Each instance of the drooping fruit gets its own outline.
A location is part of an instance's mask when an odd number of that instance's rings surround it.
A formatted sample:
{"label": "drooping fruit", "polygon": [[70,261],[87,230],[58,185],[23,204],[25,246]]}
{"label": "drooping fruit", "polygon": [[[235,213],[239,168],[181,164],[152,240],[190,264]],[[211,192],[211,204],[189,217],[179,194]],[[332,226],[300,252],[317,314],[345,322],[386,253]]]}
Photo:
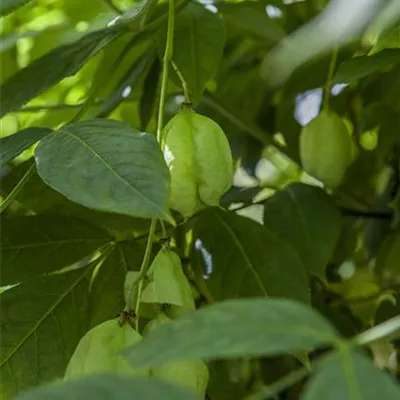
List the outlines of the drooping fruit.
{"label": "drooping fruit", "polygon": [[353,158],[352,139],[345,123],[336,113],[327,110],[323,110],[307,125],[302,130],[300,136],[300,155],[302,164],[305,171],[321,181],[329,188],[335,188],[340,185],[347,169],[351,163]]}
{"label": "drooping fruit", "polygon": [[209,118],[198,114],[185,106],[169,121],[164,130],[165,145],[164,156],[170,170],[171,178],[170,208],[179,212],[186,217],[191,215],[205,206],[218,206],[221,196],[232,186],[233,172],[233,165],[231,152],[228,140],[219,125]]}
{"label": "drooping fruit", "polygon": [[182,269],[181,261],[178,255],[168,248],[162,248],[158,253],[147,272],[148,282],[142,293],[141,301],[145,303],[154,303],[167,304],[188,311],[195,311],[195,304],[193,299],[191,287]]}
{"label": "drooping fruit", "polygon": [[[177,384],[190,389],[199,395],[199,398],[204,398],[208,382],[209,376],[208,368],[204,362],[200,361],[186,361],[182,362],[178,362],[168,363],[152,369],[150,371],[150,376]],[[156,329],[161,325],[172,321],[164,314],[159,314],[158,316],[147,324],[144,331],[144,336]]]}
{"label": "drooping fruit", "polygon": [[126,348],[140,341],[142,336],[128,324],[120,325],[117,319],[113,319],[104,322],[93,328],[81,339],[70,360],[65,373],[66,378],[96,373],[107,372],[111,372],[119,374],[138,375],[149,375],[149,370],[139,370],[132,367],[129,362],[120,355],[120,352]]}

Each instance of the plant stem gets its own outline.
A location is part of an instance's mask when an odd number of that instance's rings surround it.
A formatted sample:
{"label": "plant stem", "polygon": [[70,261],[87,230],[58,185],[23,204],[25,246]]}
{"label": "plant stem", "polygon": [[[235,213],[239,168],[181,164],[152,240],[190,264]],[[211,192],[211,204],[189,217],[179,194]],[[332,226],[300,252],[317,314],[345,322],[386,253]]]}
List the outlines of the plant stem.
{"label": "plant stem", "polygon": [[[164,122],[164,110],[167,86],[168,78],[168,71],[169,63],[172,58],[175,15],[175,0],[169,0],[168,21],[167,35],[165,51],[163,58],[160,96],[157,123],[157,139],[162,151],[164,147],[162,133]],[[138,285],[138,291],[135,310],[136,318],[135,324],[137,330],[139,326],[140,312],[140,302],[143,286],[143,280],[148,269],[149,265],[153,242],[156,229],[157,219],[153,218],[151,221],[145,253],[140,270],[138,280],[134,283]]]}
{"label": "plant stem", "polygon": [[28,170],[14,188],[4,200],[1,204],[0,207],[0,213],[1,213],[13,202],[16,197],[20,192],[28,181],[35,171],[35,164],[34,161]]}
{"label": "plant stem", "polygon": [[[348,217],[362,218],[369,219],[374,219],[389,220],[393,219],[393,213],[384,211],[375,211],[373,210],[369,211],[353,209],[348,208],[344,207],[339,207],[340,210],[343,216]],[[244,201],[239,202],[244,204],[228,211],[235,212],[254,206],[260,205],[264,205],[268,200],[268,198],[257,201],[243,202]],[[277,187],[275,190],[278,191]]]}
{"label": "plant stem", "polygon": [[176,64],[172,61],[171,60],[171,64],[173,67],[181,82],[182,86],[184,92],[185,102],[186,103],[190,104],[191,102],[190,94],[189,91],[188,86],[185,79]]}
{"label": "plant stem", "polygon": [[163,238],[166,238],[167,236],[167,231],[164,221],[160,220],[161,229]]}
{"label": "plant stem", "polygon": [[155,234],[157,220],[154,217],[151,221],[144,257],[141,265],[139,274],[138,279],[133,285],[138,285],[137,299],[135,308],[136,322],[135,320],[136,330],[139,326],[140,312],[140,300],[142,292],[143,286],[143,280],[147,271],[149,265],[152,249],[153,242],[153,238]]}
{"label": "plant stem", "polygon": [[329,102],[331,86],[334,72],[337,60],[338,52],[338,47],[335,47],[332,53],[331,61],[330,61],[327,78],[324,88],[323,109],[327,110],[329,109]]}
{"label": "plant stem", "polygon": [[368,218],[373,219],[392,220],[393,218],[393,213],[392,213],[388,211],[365,211],[361,210],[351,209],[344,207],[340,207],[341,211],[344,216],[351,217]]}
{"label": "plant stem", "polygon": [[[149,23],[143,27],[142,31],[144,31],[156,29],[163,23],[166,18],[165,14],[162,15],[162,16]],[[174,7],[175,11],[174,16],[181,11],[189,4],[190,0],[184,0],[179,3],[175,6],[175,0],[174,1]],[[168,15],[167,17],[169,21],[170,19],[170,15]],[[171,11],[171,10],[172,9],[168,10]]]}
{"label": "plant stem", "polygon": [[173,50],[173,41],[175,18],[175,0],[169,0],[168,23],[166,43],[165,50],[163,58],[162,67],[162,73],[160,95],[158,114],[157,123],[157,140],[160,144],[161,150],[165,149],[162,136],[162,131],[164,124],[164,109],[167,87],[169,67],[169,63],[172,58]]}

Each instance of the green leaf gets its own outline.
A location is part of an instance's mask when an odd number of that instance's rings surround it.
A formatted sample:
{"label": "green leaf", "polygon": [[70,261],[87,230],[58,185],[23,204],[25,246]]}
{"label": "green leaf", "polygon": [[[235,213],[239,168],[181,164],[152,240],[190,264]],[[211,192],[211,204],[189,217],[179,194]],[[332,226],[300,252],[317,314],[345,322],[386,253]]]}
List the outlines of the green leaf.
{"label": "green leaf", "polygon": [[299,183],[288,185],[284,190],[278,192],[266,202],[264,210],[264,226],[276,233],[286,241],[290,243],[300,256],[307,271],[325,281],[325,270],[332,255],[340,236],[341,228],[341,214],[330,197],[322,189]]}
{"label": "green leaf", "polygon": [[2,265],[1,272],[2,285],[6,285],[24,281],[39,275],[59,270],[80,260],[111,240],[109,236],[100,229],[90,226],[87,222],[73,218],[53,215],[39,215],[37,216],[27,216],[12,218],[3,218],[1,222],[2,226],[2,232],[0,245]]}
{"label": "green leaf", "polygon": [[334,330],[325,319],[310,308],[300,303],[284,299],[269,299],[258,298],[224,301],[220,302],[179,318],[162,326],[145,336],[141,342],[123,352],[135,367],[152,367],[160,365],[166,362],[203,359],[207,360],[211,359],[276,355],[288,352],[297,351],[335,343],[338,339]]}
{"label": "green leaf", "polygon": [[285,36],[285,31],[274,21],[269,18],[265,11],[265,5],[262,3],[257,3],[250,1],[244,1],[246,2],[234,3],[224,3],[218,4],[218,9],[223,15],[225,21],[235,26],[260,38],[268,40],[270,42],[277,42]]}
{"label": "green leaf", "polygon": [[154,379],[148,379],[137,377],[126,377],[108,374],[101,374],[72,380],[55,382],[42,387],[36,388],[17,397],[15,400],[53,400],[57,398],[59,400],[85,400],[89,399],[106,400],[157,400],[161,399],[166,400],[195,400],[196,398],[192,393],[182,388]]}
{"label": "green leaf", "polygon": [[339,67],[333,79],[333,83],[353,83],[359,79],[377,72],[383,69],[386,69],[400,62],[400,49],[386,49],[369,56],[365,56],[357,57],[348,61],[343,62]]}
{"label": "green leaf", "polygon": [[121,34],[121,32],[107,28],[102,30],[92,32],[75,42],[61,46],[44,55],[16,73],[1,86],[2,100],[0,114],[1,117],[11,111],[17,110],[26,103],[51,87],[64,78],[73,75],[93,56]]}
{"label": "green leaf", "polygon": [[88,290],[87,267],[75,271],[51,276],[40,277],[10,289],[1,294],[1,314],[0,318],[2,335],[0,339],[1,347],[1,398],[9,398],[13,395],[32,386],[63,376],[67,364],[78,342],[87,329],[87,298]]}
{"label": "green leaf", "polygon": [[205,255],[206,273],[211,273],[207,282],[214,296],[218,299],[264,295],[271,296],[287,297],[307,302],[309,298],[308,278],[299,256],[290,244],[276,234],[250,219],[227,212],[216,210],[211,210],[197,218],[194,229],[194,237],[196,249]]}
{"label": "green leaf", "polygon": [[[24,208],[37,214],[48,214],[65,215],[85,220],[111,232],[117,238],[131,238],[147,232],[149,228],[150,221],[140,218],[135,218],[113,213],[108,213],[91,209],[69,200],[56,191],[47,186],[35,171],[21,190],[16,197],[16,202]],[[6,177],[2,178],[0,187],[2,196],[6,197],[25,174],[31,164],[31,160],[17,165]]]}
{"label": "green leaf", "polygon": [[321,361],[316,372],[308,383],[301,400],[317,400],[322,399],[331,400],[335,400],[339,399],[344,400],[374,400],[379,399],[392,400],[396,400],[400,398],[400,388],[388,374],[374,366],[372,362],[358,352],[343,347],[340,352],[336,352],[329,355]]}
{"label": "green leaf", "polygon": [[0,4],[0,16],[4,16],[9,14],[15,11],[19,8],[30,2],[34,1],[32,0],[2,0]]}
{"label": "green leaf", "polygon": [[[185,80],[191,95],[194,99],[198,99],[201,95],[207,82],[214,77],[217,72],[218,67],[221,60],[225,41],[225,30],[224,25],[220,17],[207,9],[204,6],[194,2],[190,2],[177,16],[176,20],[173,46],[174,50],[173,56],[173,60]],[[160,31],[158,39],[161,49],[165,48],[166,29]]]}
{"label": "green leaf", "polygon": [[143,89],[140,101],[140,113],[141,129],[145,130],[150,121],[155,109],[157,101],[157,95],[159,79],[160,78],[161,66],[160,60],[157,57],[153,62],[151,67],[147,74],[144,82]]}
{"label": "green leaf", "polygon": [[41,141],[35,151],[35,157],[39,175],[49,186],[58,191],[71,200],[95,210],[112,212],[139,217],[153,217],[171,221],[167,206],[168,200],[169,172],[154,135],[135,132],[126,124],[117,121],[97,119],[89,121],[79,122],[64,126],[56,134],[48,136]]}
{"label": "green leaf", "polygon": [[40,140],[48,134],[52,132],[50,129],[46,128],[35,127],[31,127],[20,131],[10,136],[5,137],[0,139],[0,167]]}

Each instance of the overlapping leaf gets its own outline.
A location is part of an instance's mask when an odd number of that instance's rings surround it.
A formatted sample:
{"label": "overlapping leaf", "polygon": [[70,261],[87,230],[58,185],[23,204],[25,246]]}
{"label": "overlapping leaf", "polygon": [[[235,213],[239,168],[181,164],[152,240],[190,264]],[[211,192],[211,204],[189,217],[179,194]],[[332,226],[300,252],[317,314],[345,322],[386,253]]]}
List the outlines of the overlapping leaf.
{"label": "overlapping leaf", "polygon": [[[102,227],[111,232],[118,237],[125,234],[135,236],[142,234],[148,230],[149,220],[139,218],[135,218],[117,214],[98,211],[85,207],[77,203],[72,202],[53,189],[46,185],[35,171],[19,192],[15,199],[21,206],[37,214],[52,214],[76,217]],[[0,187],[2,196],[7,196],[24,175],[32,161],[30,159],[28,162],[22,163],[12,169],[10,173],[2,179]]]}
{"label": "overlapping leaf", "polygon": [[170,361],[246,357],[266,355],[275,355],[334,343],[337,339],[335,331],[326,320],[310,308],[300,303],[288,300],[259,298],[224,301],[187,315],[162,326],[158,329],[151,332],[139,343],[127,349],[124,353],[133,364],[144,368],[156,366]]}
{"label": "overlapping leaf", "polygon": [[40,277],[8,290],[1,295],[1,348],[1,398],[8,398],[25,389],[62,376],[68,361],[81,337],[86,332],[88,321],[87,308],[89,279],[87,278],[88,268],[82,268],[76,271],[50,276]]}
{"label": "overlapping leaf", "polygon": [[309,298],[308,280],[304,266],[298,254],[291,245],[274,232],[247,218],[218,210],[211,210],[197,218],[194,230],[194,236],[195,246],[201,254],[206,271],[210,275],[207,282],[214,296],[219,299],[262,295],[288,297],[307,302]]}
{"label": "overlapping leaf", "polygon": [[344,400],[374,400],[379,399],[392,400],[396,400],[400,398],[400,388],[388,374],[374,366],[373,363],[364,356],[354,350],[343,348],[340,352],[336,352],[326,357],[321,363],[315,374],[309,381],[301,400],[317,400],[322,399],[331,400],[335,400],[339,399]]}
{"label": "overlapping leaf", "polygon": [[12,159],[44,137],[52,131],[47,128],[31,127],[18,132],[10,136],[0,139],[0,167]]}
{"label": "overlapping leaf", "polygon": [[272,231],[277,233],[294,247],[300,256],[308,272],[320,278],[325,280],[325,269],[334,250],[340,235],[341,225],[341,215],[331,199],[322,189],[302,184],[295,183],[278,192],[266,202],[264,212],[264,225]]}
{"label": "overlapping leaf", "polygon": [[11,111],[16,110],[38,95],[51,87],[64,78],[74,74],[78,71],[87,60],[93,56],[120,35],[120,31],[108,29],[92,32],[75,42],[57,48],[38,59],[19,71],[15,74],[1,86],[2,100],[0,114],[1,117]]}
{"label": "overlapping leaf", "polygon": [[111,240],[111,236],[99,229],[93,227],[86,222],[78,219],[53,215],[39,215],[33,216],[10,218],[3,218],[1,222],[2,226],[1,243],[1,279],[2,285],[7,285],[22,282],[42,274],[56,271],[86,257]]}
{"label": "overlapping leaf", "polygon": [[171,221],[167,206],[169,191],[169,172],[154,135],[134,132],[127,124],[110,120],[97,119],[66,125],[55,134],[44,138],[36,148],[35,157],[39,175],[48,185],[73,201],[95,210],[112,212],[139,217],[155,217]]}
{"label": "overlapping leaf", "polygon": [[38,388],[20,395],[14,400],[51,400],[56,398],[60,400],[85,400],[89,399],[106,400],[157,400],[161,399],[166,400],[195,400],[196,398],[192,393],[182,388],[154,379],[151,380],[138,377],[125,377],[101,374],[64,382],[58,382]]}

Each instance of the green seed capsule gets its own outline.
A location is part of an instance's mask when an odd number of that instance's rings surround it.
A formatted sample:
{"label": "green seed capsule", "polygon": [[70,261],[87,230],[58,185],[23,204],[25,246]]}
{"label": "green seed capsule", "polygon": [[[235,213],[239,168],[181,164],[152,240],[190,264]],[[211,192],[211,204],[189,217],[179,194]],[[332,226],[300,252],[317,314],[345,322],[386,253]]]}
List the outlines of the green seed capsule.
{"label": "green seed capsule", "polygon": [[302,130],[300,137],[300,156],[303,167],[306,172],[318,179],[330,188],[336,188],[342,181],[346,171],[353,159],[352,140],[347,127],[343,120],[334,112],[324,110],[306,126]]}
{"label": "green seed capsule", "polygon": [[142,293],[141,301],[145,303],[151,303],[168,304],[186,312],[195,310],[195,304],[193,299],[191,287],[182,269],[181,261],[178,255],[168,248],[162,248],[158,253],[147,272],[148,282]]}
{"label": "green seed capsule", "polygon": [[79,343],[68,364],[65,375],[66,378],[90,374],[105,372],[111,372],[120,374],[137,375],[148,375],[150,371],[144,370],[138,370],[132,367],[128,361],[122,357],[119,353],[126,348],[138,342],[142,339],[141,335],[128,324],[123,324],[121,327],[117,319],[106,321],[95,327],[85,334]]}
{"label": "green seed capsule", "polygon": [[164,155],[171,174],[171,184],[170,207],[186,217],[191,215],[205,206],[215,206],[219,204],[220,198],[232,185],[233,173],[233,166],[232,157],[228,141],[220,126],[209,118],[198,114],[189,108],[184,108],[169,121],[164,131],[165,145]]}
{"label": "green seed capsule", "polygon": [[[150,374],[151,377],[155,377],[187,388],[192,390],[199,395],[199,398],[204,398],[208,383],[209,375],[208,369],[205,363],[201,361],[187,361],[183,362],[178,362],[168,363],[155,368],[151,369]],[[159,314],[155,319],[148,323],[144,331],[144,336],[145,336],[161,325],[170,322],[170,319],[164,314]]]}

